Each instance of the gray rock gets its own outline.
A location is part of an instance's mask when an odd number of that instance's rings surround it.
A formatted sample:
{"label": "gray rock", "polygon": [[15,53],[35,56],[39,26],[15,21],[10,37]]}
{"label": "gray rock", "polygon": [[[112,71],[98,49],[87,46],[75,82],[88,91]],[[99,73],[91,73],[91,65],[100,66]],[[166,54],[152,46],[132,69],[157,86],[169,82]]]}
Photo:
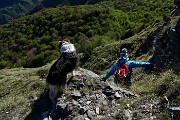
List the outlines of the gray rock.
{"label": "gray rock", "polygon": [[92,119],[94,115],[93,111],[89,110],[87,110],[87,113],[86,113],[89,118]]}
{"label": "gray rock", "polygon": [[132,120],[132,117],[129,109],[126,110],[125,108],[124,113],[124,114],[127,119],[128,120]]}
{"label": "gray rock", "polygon": [[119,99],[123,97],[124,96],[121,96],[117,91],[114,96],[115,98]]}
{"label": "gray rock", "polygon": [[[98,82],[101,82],[96,74],[92,73],[83,69],[79,69],[81,70],[76,71],[75,75],[69,85],[70,87],[74,86],[73,87],[70,92],[68,92],[57,99],[55,106],[51,113],[52,113],[49,117],[52,117],[52,119],[56,120],[84,120],[88,120],[92,119],[97,116],[102,114],[104,118],[108,117],[109,114],[109,119],[115,119],[115,114],[113,114],[115,110],[115,108],[118,104],[117,103],[118,100],[115,99],[119,98],[118,99],[123,96],[121,91],[123,91],[122,89],[118,88],[108,85],[108,82],[102,82],[105,84],[101,84],[102,86],[97,87]],[[81,94],[80,91],[85,85],[87,89],[86,93]],[[104,94],[102,93],[102,89],[103,87]],[[84,75],[84,74],[88,74],[89,75]],[[47,116],[46,114],[43,116]],[[48,118],[47,117],[43,117],[46,118]],[[85,78],[88,77],[87,79]]]}
{"label": "gray rock", "polygon": [[[79,68],[79,69],[78,73],[79,71],[81,75],[82,74],[92,78],[97,78],[95,79],[99,78],[99,76],[93,72],[82,68]],[[77,71],[76,74],[78,74]]]}
{"label": "gray rock", "polygon": [[72,103],[74,106],[78,104],[78,102],[77,101],[73,99],[72,102]]}
{"label": "gray rock", "polygon": [[85,119],[83,115],[80,115],[75,117],[71,120],[84,120]]}
{"label": "gray rock", "polygon": [[79,91],[75,90],[71,93],[73,94],[71,95],[73,99],[77,99],[81,98],[81,93]]}
{"label": "gray rock", "polygon": [[117,113],[111,113],[111,115],[110,113],[111,117],[115,118],[116,114]]}
{"label": "gray rock", "polygon": [[98,107],[95,108],[95,113],[98,114],[100,114],[100,108]]}
{"label": "gray rock", "polygon": [[102,105],[106,106],[107,104],[108,106],[108,102],[106,100],[102,102]]}
{"label": "gray rock", "polygon": [[84,120],[91,120],[89,118],[85,118]]}
{"label": "gray rock", "polygon": [[82,107],[81,107],[79,111],[80,115],[84,115],[86,113],[87,109],[88,108]]}
{"label": "gray rock", "polygon": [[92,101],[87,101],[86,103],[88,106],[91,102]]}

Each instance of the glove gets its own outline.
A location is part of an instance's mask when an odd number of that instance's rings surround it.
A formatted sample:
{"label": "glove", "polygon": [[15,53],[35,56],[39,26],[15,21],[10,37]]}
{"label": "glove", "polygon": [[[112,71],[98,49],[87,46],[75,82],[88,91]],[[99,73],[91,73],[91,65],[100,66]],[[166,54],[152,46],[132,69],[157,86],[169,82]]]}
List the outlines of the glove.
{"label": "glove", "polygon": [[103,77],[101,80],[101,81],[105,82],[107,80]]}

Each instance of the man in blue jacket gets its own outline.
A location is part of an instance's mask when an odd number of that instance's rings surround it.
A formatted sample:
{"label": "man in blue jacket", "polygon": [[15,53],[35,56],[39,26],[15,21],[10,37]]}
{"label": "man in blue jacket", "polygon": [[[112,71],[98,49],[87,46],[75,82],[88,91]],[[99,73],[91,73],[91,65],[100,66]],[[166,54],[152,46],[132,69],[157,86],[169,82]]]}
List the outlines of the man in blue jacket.
{"label": "man in blue jacket", "polygon": [[[129,60],[128,54],[128,50],[125,48],[123,48],[120,54],[120,58],[119,59],[106,74],[102,79],[102,81],[106,81],[109,77],[115,73],[118,68],[119,65],[126,64],[128,67],[128,73],[125,83],[125,85],[129,85],[129,87],[132,83],[131,75],[132,73],[132,68],[143,67],[153,67],[153,63],[147,62],[138,62]],[[114,82],[117,83],[116,79],[114,79]]]}

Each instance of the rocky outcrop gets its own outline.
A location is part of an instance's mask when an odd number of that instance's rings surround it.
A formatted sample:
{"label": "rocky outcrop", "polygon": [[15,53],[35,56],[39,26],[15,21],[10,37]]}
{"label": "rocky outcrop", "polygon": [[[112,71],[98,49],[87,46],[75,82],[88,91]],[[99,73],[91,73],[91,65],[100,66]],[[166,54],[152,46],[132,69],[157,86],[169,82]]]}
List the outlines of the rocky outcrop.
{"label": "rocky outcrop", "polygon": [[[125,99],[131,99],[137,96],[131,92],[123,89],[119,87],[121,86],[116,86],[112,85],[107,82],[100,81],[100,77],[96,74],[90,71],[80,68],[79,69],[75,71],[75,75],[71,82],[70,82],[68,86],[68,90],[63,95],[58,98],[56,104],[52,107],[50,114],[48,111],[43,113],[42,115],[42,119],[45,120],[92,120],[96,119],[109,120],[126,119],[131,120],[137,117],[133,114],[136,113],[137,115],[137,109],[135,113],[134,110],[136,109],[128,104],[124,107],[122,109],[121,105],[121,101]],[[141,118],[150,118],[154,117],[152,112],[150,115],[150,112],[155,103],[153,103],[149,105],[140,106],[139,110],[140,109],[143,110],[144,108],[144,116]],[[148,112],[148,115],[146,115],[146,112]]]}
{"label": "rocky outcrop", "polygon": [[[124,119],[128,120],[137,119],[159,119],[160,108],[162,105],[160,100],[153,98],[141,101],[141,102],[134,103],[134,100],[131,98],[138,97],[133,93],[123,89],[119,86],[112,85],[107,82],[102,82],[99,76],[91,71],[80,68],[75,71],[75,75],[73,79],[68,83],[68,90],[63,95],[58,98],[56,103],[50,113],[45,111],[42,118],[44,120],[88,120],[94,119],[103,120],[111,120]],[[175,19],[168,24],[159,27],[157,30],[150,34],[145,43],[144,46],[148,46],[155,51],[154,52],[152,59],[158,68],[172,68],[179,69],[180,53],[180,17],[176,15]],[[169,107],[165,107],[170,110],[174,118],[179,118],[179,107],[173,107],[167,106]],[[131,102],[125,105],[127,106],[122,106],[121,101],[128,99]]]}
{"label": "rocky outcrop", "polygon": [[155,51],[153,56],[153,60],[156,65],[160,68],[170,68],[179,69],[180,63],[179,64],[180,58],[180,38],[179,40],[180,34],[180,17],[178,16],[176,17],[175,17],[173,21],[170,22],[170,25],[166,25],[159,28],[154,34],[156,34],[153,39],[155,46]]}

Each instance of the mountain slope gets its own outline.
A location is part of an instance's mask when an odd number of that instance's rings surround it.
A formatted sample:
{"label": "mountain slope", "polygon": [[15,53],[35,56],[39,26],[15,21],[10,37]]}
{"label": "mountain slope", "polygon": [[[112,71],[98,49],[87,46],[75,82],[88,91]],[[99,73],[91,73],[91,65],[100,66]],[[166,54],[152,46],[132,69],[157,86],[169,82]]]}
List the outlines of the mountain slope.
{"label": "mountain slope", "polygon": [[168,21],[168,15],[170,10],[173,6],[172,1],[166,1],[162,2],[158,1],[153,2],[147,1],[138,2],[132,3],[128,1],[114,2],[108,2],[104,2],[94,5],[70,6],[64,6],[62,7],[45,9],[35,14],[23,17],[3,26],[0,26],[0,47],[0,68],[10,67],[18,67],[22,66],[27,67],[38,67],[44,65],[49,62],[55,59],[59,55],[57,42],[62,39],[67,38],[71,40],[76,46],[79,53],[82,53],[81,58],[82,66],[91,55],[93,49],[99,46],[116,41],[120,41],[126,38],[131,37],[150,25],[157,23],[163,19]]}
{"label": "mountain slope", "polygon": [[[176,57],[175,62],[175,67],[170,68],[167,64],[172,65],[167,61],[163,62],[163,66],[167,66],[162,69],[157,68],[152,71],[147,71],[143,69],[133,69],[133,83],[131,87],[127,87],[122,85],[118,86],[126,90],[128,90],[137,95],[133,97],[127,97],[115,100],[111,98],[112,97],[103,99],[105,101],[108,99],[106,105],[99,107],[100,113],[96,113],[94,119],[121,119],[119,118],[126,119],[124,115],[123,111],[126,110],[130,111],[131,115],[130,116],[137,119],[151,119],[147,116],[153,117],[154,119],[177,119],[180,117],[175,113],[172,118],[172,113],[168,109],[172,106],[179,106],[180,96],[180,92],[179,58],[179,48],[176,49],[178,52],[168,49],[174,44],[169,44],[168,40],[169,41],[175,42],[179,36],[179,24],[180,20],[179,16],[177,17],[172,17],[172,20],[167,23],[159,22],[161,23],[149,27],[138,34],[133,36],[132,37],[120,42],[113,43],[95,48],[92,54],[91,58],[84,67],[93,70],[101,76],[109,69],[111,64],[115,61],[116,57],[112,52],[117,51],[122,47],[127,47],[130,51],[130,57],[137,61],[147,61],[154,56],[155,57],[161,56],[161,58],[168,57],[167,54],[164,54],[156,52],[155,51],[160,49],[172,54]],[[41,117],[41,114],[47,110],[50,106],[50,102],[48,96],[48,89],[45,82],[45,76],[53,62],[42,67],[38,68],[20,68],[6,69],[0,70],[0,85],[1,83],[0,92],[0,118],[9,120],[14,119],[22,119],[31,120],[31,118],[37,118]],[[80,88],[74,85],[75,88],[73,90],[77,87],[82,95],[84,94],[89,95],[94,99],[92,96],[102,95],[102,88],[98,87],[96,79],[92,79],[89,74],[86,73],[87,78],[80,78],[76,79],[73,83],[77,85],[78,82],[81,86],[86,85],[90,87]],[[71,90],[69,90],[61,100],[65,100],[63,98],[68,98],[65,104],[60,104],[59,108],[63,107],[63,105],[72,104],[68,101],[74,101],[75,104],[79,100],[72,100],[70,96]],[[74,112],[73,116],[78,117],[80,109],[75,105]],[[170,40],[168,36],[175,27],[176,34],[170,37],[171,38]],[[94,101],[91,99],[85,99],[86,102],[82,103],[88,103]],[[108,83],[113,84],[113,78],[109,78]],[[89,107],[97,108],[96,104]],[[180,42],[177,42],[176,46],[179,46]],[[82,80],[85,83],[86,80],[87,84],[82,84]],[[158,60],[157,62],[155,58],[154,62],[158,64]],[[116,111],[116,114],[109,114],[111,113]],[[99,85],[103,86],[103,82]],[[97,93],[95,95],[91,93]],[[85,96],[81,96],[82,98]],[[160,46],[159,41],[161,44]]]}
{"label": "mountain slope", "polygon": [[20,17],[25,15],[30,12],[34,8],[40,4],[40,0],[1,0],[0,3],[1,3],[0,6],[0,25],[4,24],[12,20]]}
{"label": "mountain slope", "polygon": [[60,5],[58,6],[67,5],[72,5],[70,6],[79,5],[90,4],[94,4],[102,1],[106,1],[104,0],[82,0],[78,1],[70,0],[53,0],[55,1],[47,0],[43,0],[42,3],[43,6],[46,7],[54,7]]}
{"label": "mountain slope", "polygon": [[44,8],[60,6],[67,5],[77,5],[90,4],[94,4],[104,0],[83,0],[79,1],[69,0],[36,0],[1,0],[0,3],[0,16],[1,14],[0,21],[0,25],[5,24],[15,19],[23,16],[28,14],[32,14],[41,10]]}

